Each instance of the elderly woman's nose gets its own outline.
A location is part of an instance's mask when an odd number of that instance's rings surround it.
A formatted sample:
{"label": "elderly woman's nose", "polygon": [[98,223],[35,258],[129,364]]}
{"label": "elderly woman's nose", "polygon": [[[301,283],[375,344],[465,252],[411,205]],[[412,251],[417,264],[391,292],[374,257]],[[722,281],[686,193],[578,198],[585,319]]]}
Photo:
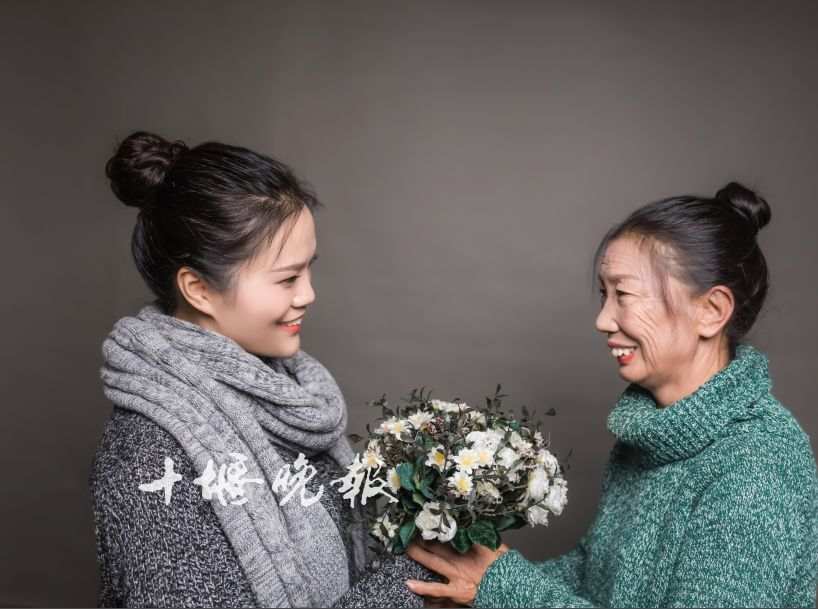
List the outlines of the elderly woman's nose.
{"label": "elderly woman's nose", "polygon": [[610,310],[610,307],[607,300],[606,300],[596,319],[595,326],[598,331],[609,334],[617,331],[618,329],[615,319]]}

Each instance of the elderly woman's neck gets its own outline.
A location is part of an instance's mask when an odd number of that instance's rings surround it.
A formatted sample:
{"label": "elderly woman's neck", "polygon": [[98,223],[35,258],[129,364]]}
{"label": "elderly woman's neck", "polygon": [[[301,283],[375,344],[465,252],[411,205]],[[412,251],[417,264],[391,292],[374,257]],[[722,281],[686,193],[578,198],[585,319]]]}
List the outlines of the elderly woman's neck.
{"label": "elderly woman's neck", "polygon": [[659,408],[665,408],[694,393],[711,378],[730,364],[730,352],[728,340],[723,335],[709,340],[704,340],[700,342],[688,365],[671,379],[660,387],[650,389]]}

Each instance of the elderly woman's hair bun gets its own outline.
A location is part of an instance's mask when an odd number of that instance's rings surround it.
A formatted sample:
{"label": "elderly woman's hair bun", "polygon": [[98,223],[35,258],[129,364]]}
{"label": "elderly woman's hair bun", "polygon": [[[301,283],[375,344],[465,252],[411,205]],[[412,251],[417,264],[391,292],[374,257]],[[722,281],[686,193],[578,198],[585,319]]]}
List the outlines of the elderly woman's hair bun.
{"label": "elderly woman's hair bun", "polygon": [[732,207],[747,222],[754,236],[771,221],[771,210],[766,200],[737,182],[730,182],[716,193],[715,199]]}
{"label": "elderly woman's hair bun", "polygon": [[155,203],[158,189],[163,185],[169,172],[180,155],[189,150],[182,141],[169,141],[157,135],[142,130],[129,135],[119,146],[114,156],[110,158],[105,167],[105,172],[110,181],[112,190],[120,201],[129,206],[140,208],[145,208]]}

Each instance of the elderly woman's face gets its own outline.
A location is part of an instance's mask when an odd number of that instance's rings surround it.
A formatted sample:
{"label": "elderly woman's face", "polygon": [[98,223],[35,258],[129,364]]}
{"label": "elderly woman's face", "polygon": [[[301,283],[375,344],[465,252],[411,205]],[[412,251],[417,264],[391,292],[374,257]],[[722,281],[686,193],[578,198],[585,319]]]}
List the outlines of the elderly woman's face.
{"label": "elderly woman's face", "polygon": [[643,241],[631,236],[624,236],[611,241],[600,262],[599,278],[602,307],[596,321],[596,328],[607,335],[609,350],[618,363],[620,376],[625,380],[639,385],[656,395],[665,387],[678,382],[691,366],[699,340],[692,313],[692,294],[688,287],[671,275],[666,278],[664,289],[652,263],[650,250]]}

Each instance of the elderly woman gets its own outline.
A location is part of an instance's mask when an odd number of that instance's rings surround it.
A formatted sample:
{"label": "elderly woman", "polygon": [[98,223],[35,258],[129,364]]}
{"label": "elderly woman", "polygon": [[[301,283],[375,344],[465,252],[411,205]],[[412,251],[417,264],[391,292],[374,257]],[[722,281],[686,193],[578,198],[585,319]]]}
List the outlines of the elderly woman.
{"label": "elderly woman", "polygon": [[739,344],[761,311],[768,285],[767,266],[755,236],[771,218],[767,202],[739,184],[730,183],[711,198],[686,196],[667,199],[641,207],[607,234],[596,253],[602,307],[596,321],[618,366],[620,376],[630,383],[608,417],[608,428],[617,437],[603,481],[602,497],[594,523],[571,552],[536,564],[504,545],[495,552],[480,546],[462,556],[441,545],[414,545],[409,551],[411,557],[447,578],[447,583],[407,582],[413,592],[481,607],[656,607],[733,606],[814,607],[818,572],[818,478],[809,439],[791,413],[773,397],[766,357],[752,347]]}

